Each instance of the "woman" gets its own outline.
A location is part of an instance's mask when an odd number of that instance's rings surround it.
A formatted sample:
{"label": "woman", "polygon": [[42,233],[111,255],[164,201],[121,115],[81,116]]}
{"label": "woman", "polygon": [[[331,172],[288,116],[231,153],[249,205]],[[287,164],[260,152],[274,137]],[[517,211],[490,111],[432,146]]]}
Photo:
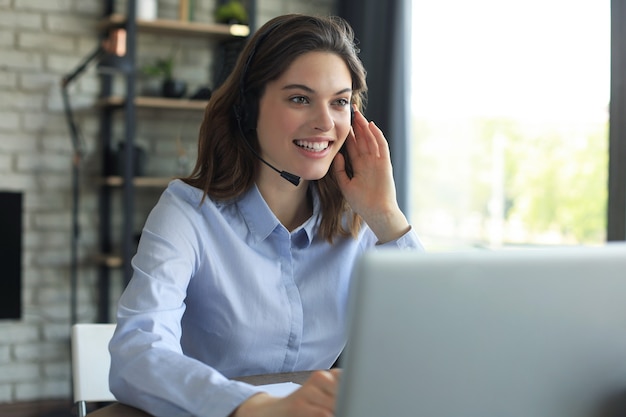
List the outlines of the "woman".
{"label": "woman", "polygon": [[[349,280],[356,257],[375,246],[421,249],[420,242],[397,205],[388,146],[382,132],[358,111],[366,94],[365,72],[357,55],[351,28],[342,19],[291,15],[273,18],[250,39],[228,81],[211,96],[200,131],[198,160],[190,177],[171,182],[147,220],[133,264],[134,276],[119,301],[117,330],[110,345],[112,359],[110,387],[120,401],[140,408],[156,416],[333,416],[339,371],[325,371],[336,361],[346,342],[343,328]],[[285,398],[274,398],[249,385],[227,379],[235,376],[296,371],[317,370],[301,388]]]}

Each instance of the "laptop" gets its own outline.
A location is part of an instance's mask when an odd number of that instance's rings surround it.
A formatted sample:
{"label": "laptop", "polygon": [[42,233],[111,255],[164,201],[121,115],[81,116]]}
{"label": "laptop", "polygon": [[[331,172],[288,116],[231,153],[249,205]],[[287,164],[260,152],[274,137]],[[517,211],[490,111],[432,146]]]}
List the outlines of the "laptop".
{"label": "laptop", "polygon": [[626,415],[623,398],[626,391],[626,245],[610,244],[602,247],[503,250],[428,254],[393,250],[367,253],[357,262],[350,294],[348,321],[349,342],[342,357],[343,371],[337,405],[337,417],[586,417]]}

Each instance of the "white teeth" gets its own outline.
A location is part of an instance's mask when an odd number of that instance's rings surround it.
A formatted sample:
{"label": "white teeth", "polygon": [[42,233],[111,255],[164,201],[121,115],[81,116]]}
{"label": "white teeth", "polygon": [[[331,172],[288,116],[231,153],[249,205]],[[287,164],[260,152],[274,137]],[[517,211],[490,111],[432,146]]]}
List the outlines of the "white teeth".
{"label": "white teeth", "polygon": [[302,140],[296,140],[295,142],[297,146],[304,148],[310,151],[317,152],[323,151],[323,150],[327,149],[329,145],[329,141],[321,142],[310,142]]}

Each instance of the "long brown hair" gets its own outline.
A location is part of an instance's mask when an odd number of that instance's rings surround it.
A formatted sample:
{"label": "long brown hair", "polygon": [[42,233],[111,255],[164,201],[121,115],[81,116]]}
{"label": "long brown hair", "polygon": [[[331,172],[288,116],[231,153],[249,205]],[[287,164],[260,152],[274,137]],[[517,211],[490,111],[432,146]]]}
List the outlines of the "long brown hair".
{"label": "long brown hair", "polygon": [[[222,85],[213,94],[206,108],[199,134],[198,159],[190,176],[181,180],[204,191],[204,196],[216,200],[231,200],[245,193],[254,183],[259,162],[248,145],[258,150],[258,141],[255,134],[244,135],[241,123],[256,123],[256,110],[267,83],[279,78],[296,58],[306,53],[316,51],[331,52],[342,58],[350,71],[352,79],[352,103],[361,109],[364,105],[367,91],[365,70],[358,56],[353,30],[345,20],[335,16],[323,17],[292,14],[277,17],[267,22],[252,36],[241,53],[233,71]],[[350,209],[339,188],[333,170],[331,169],[322,179],[316,181],[320,196],[322,211],[320,230],[321,236],[330,242],[337,236],[357,236],[363,220]]]}

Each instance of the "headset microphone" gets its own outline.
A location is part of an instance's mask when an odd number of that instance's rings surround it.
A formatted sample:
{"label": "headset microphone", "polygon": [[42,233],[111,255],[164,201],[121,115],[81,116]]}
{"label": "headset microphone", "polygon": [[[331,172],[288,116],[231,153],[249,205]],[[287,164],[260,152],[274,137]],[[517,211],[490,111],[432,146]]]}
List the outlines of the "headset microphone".
{"label": "headset microphone", "polygon": [[298,186],[300,182],[300,177],[296,175],[283,170],[280,170],[265,160],[256,152],[248,141],[244,139],[244,141],[248,146],[255,156],[262,162],[275,171],[280,174],[281,177],[285,179],[291,183],[295,186]]}
{"label": "headset microphone", "polygon": [[279,173],[281,177],[285,179],[295,186],[298,186],[300,182],[300,177],[294,174],[290,173],[286,171],[280,170],[262,158],[246,138],[244,131],[242,127],[240,114],[239,111],[235,110],[235,113],[239,129],[243,137],[243,140],[247,147],[251,150],[255,157],[272,169],[278,173]]}

